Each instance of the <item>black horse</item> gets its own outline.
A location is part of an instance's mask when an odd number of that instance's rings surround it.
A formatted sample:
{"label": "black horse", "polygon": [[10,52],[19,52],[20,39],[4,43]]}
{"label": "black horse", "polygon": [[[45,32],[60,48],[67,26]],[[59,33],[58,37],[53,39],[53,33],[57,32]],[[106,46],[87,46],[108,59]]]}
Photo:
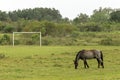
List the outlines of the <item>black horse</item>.
{"label": "black horse", "polygon": [[87,59],[95,59],[93,58],[97,59],[98,65],[98,67],[99,69],[101,64],[102,68],[104,68],[103,60],[103,56],[102,51],[96,50],[82,50],[78,52],[74,61],[75,69],[77,69],[78,63],[79,58],[80,59],[84,61],[84,68],[87,68],[85,67],[89,68],[89,66],[86,60]]}

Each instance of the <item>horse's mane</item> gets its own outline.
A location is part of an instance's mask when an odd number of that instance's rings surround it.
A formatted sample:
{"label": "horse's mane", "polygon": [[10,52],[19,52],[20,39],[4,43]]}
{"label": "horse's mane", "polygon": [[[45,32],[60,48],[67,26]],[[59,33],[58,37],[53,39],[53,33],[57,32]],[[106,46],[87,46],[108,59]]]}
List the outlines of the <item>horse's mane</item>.
{"label": "horse's mane", "polygon": [[79,57],[79,55],[85,51],[84,49],[82,50],[80,50],[76,55],[75,61],[76,60],[77,61]]}

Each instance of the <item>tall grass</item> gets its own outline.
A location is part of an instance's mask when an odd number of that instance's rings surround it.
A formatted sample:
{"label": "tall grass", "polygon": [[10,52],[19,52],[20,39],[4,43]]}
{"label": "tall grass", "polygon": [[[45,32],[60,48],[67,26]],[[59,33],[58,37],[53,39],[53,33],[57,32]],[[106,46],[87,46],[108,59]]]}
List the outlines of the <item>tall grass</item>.
{"label": "tall grass", "polygon": [[[118,46],[120,46],[120,32],[73,32],[73,33],[63,37],[62,35],[62,37],[56,36],[57,37],[49,36],[42,36],[42,45],[53,46],[59,45],[60,46],[86,46],[84,45],[89,46],[105,45]],[[33,35],[31,35],[27,36],[29,35],[23,36],[17,35],[15,38],[15,45],[39,45],[39,36]],[[10,36],[10,40],[9,37],[7,40],[1,33],[0,38],[0,44],[3,45],[11,44],[12,46],[12,34],[5,34],[9,36]]]}

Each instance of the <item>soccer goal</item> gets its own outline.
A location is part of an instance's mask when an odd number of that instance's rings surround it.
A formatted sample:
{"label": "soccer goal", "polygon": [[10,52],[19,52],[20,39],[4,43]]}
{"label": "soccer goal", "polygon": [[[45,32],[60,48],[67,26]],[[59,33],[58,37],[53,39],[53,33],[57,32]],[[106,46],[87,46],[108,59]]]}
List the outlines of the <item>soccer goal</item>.
{"label": "soccer goal", "polygon": [[13,46],[15,46],[15,37],[16,39],[15,34],[24,34],[22,35],[27,34],[39,34],[39,46],[41,46],[41,32],[13,32]]}

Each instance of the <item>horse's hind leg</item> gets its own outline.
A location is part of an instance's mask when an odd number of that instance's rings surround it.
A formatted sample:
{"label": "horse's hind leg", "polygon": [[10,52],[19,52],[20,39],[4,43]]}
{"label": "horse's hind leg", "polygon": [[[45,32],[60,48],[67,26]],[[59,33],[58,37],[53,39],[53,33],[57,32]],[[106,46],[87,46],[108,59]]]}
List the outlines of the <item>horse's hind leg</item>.
{"label": "horse's hind leg", "polygon": [[98,67],[99,69],[101,64],[102,68],[104,68],[104,65],[102,60],[101,59],[97,59],[98,63]]}
{"label": "horse's hind leg", "polygon": [[98,68],[100,68],[100,61],[101,60],[97,59],[98,64]]}
{"label": "horse's hind leg", "polygon": [[104,68],[103,57],[102,51],[100,51],[101,55],[101,64],[102,68]]}
{"label": "horse's hind leg", "polygon": [[99,58],[100,64],[102,67],[103,69],[104,67],[103,60],[101,58],[100,60]]}

